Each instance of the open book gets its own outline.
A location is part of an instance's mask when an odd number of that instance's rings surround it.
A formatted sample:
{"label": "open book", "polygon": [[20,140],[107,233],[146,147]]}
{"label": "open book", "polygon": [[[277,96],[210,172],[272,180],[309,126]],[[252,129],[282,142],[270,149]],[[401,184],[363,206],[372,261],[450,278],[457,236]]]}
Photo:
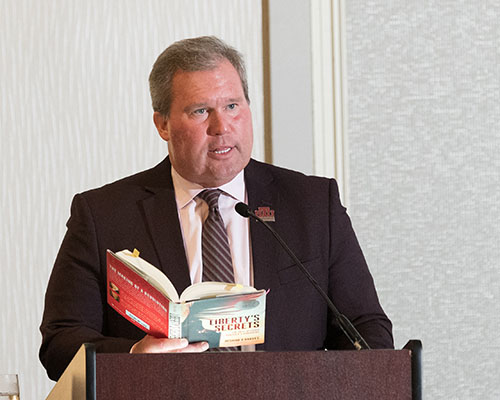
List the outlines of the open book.
{"label": "open book", "polygon": [[218,282],[204,282],[192,285],[185,289],[180,296],[171,282],[161,271],[140,257],[136,249],[133,253],[127,250],[114,253],[108,249],[107,254],[107,301],[110,306],[132,323],[147,333],[157,337],[180,338],[185,336],[190,342],[207,341],[210,347],[225,347],[264,343],[266,291],[243,285]]}

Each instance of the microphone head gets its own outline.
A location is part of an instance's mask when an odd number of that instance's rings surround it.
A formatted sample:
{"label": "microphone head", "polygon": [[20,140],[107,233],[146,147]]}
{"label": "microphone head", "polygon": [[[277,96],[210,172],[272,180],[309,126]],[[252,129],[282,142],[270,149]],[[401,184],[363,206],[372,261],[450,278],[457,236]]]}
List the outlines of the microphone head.
{"label": "microphone head", "polygon": [[250,216],[249,209],[248,205],[242,202],[240,202],[236,204],[235,209],[238,214],[246,218],[247,218]]}

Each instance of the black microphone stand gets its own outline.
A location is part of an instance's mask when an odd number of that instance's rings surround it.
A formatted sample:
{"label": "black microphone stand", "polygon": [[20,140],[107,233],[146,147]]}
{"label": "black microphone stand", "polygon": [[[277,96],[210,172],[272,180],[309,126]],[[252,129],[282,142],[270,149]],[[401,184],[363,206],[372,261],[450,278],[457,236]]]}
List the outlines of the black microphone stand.
{"label": "black microphone stand", "polygon": [[293,260],[299,268],[306,276],[326,302],[329,308],[333,314],[341,329],[351,342],[356,350],[370,349],[370,347],[348,318],[339,311],[314,278],[287,245],[272,227],[251,211],[245,203],[239,202],[241,203],[236,204],[235,209],[240,215],[246,218],[251,217],[265,226],[273,235],[278,241],[283,248]]}

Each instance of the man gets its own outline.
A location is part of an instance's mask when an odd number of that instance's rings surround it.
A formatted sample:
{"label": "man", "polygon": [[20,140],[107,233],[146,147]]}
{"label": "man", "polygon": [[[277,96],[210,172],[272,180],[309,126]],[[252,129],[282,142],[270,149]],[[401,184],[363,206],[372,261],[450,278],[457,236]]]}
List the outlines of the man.
{"label": "man", "polygon": [[286,254],[263,227],[236,214],[233,206],[240,201],[248,203],[251,210],[267,209],[273,225],[344,314],[350,318],[372,348],[391,348],[393,344],[390,322],[379,305],[373,282],[346,213],[339,200],[336,182],[330,179],[311,177],[255,161],[250,159],[253,137],[245,69],[239,53],[213,36],[177,41],[160,55],[150,75],[150,86],[154,111],[153,120],[160,135],[168,144],[169,156],[156,167],[89,192],[76,195],[73,201],[67,232],[54,266],[47,291],[45,311],[41,328],[43,336],[40,357],[51,379],[58,378],[82,343],[93,342],[99,352],[199,352],[207,349],[207,343],[189,343],[184,339],[158,339],[146,335],[119,315],[106,304],[106,250],[139,249],[142,257],[160,268],[171,280],[179,292],[192,283],[201,281],[203,271],[201,233],[208,211],[207,203],[198,196],[205,188],[220,188],[219,208],[228,233],[235,281],[270,290],[267,299],[265,344],[255,346],[259,350],[290,350],[349,349],[353,348],[332,318],[324,302]]}

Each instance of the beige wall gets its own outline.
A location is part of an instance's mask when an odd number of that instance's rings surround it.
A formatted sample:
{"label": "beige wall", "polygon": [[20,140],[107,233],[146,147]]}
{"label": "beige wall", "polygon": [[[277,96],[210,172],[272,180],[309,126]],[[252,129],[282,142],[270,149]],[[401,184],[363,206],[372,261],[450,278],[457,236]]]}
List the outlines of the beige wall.
{"label": "beige wall", "polygon": [[348,0],[346,11],[348,64],[350,185],[351,214],[361,243],[375,278],[382,302],[393,321],[397,347],[402,346],[408,338],[422,338],[424,346],[424,393],[426,399],[500,399],[500,340],[497,334],[500,326],[500,133],[500,3],[492,0],[477,2],[446,0],[424,1]]}

